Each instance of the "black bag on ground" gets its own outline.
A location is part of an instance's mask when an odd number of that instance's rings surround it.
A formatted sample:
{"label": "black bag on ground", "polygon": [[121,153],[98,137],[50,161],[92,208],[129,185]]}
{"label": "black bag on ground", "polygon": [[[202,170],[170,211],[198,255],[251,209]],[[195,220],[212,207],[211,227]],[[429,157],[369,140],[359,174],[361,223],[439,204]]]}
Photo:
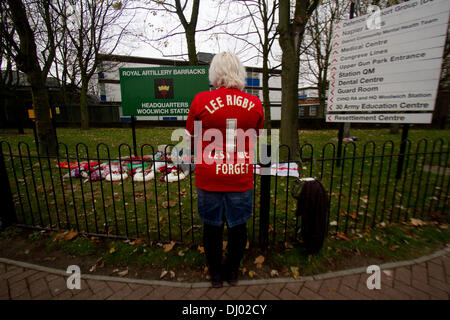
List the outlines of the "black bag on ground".
{"label": "black bag on ground", "polygon": [[308,181],[303,181],[301,191],[297,197],[298,201],[296,215],[302,217],[301,230],[301,235],[307,251],[310,255],[316,253],[322,248],[327,231],[329,201],[326,190],[323,186],[321,182],[315,179],[312,179]]}

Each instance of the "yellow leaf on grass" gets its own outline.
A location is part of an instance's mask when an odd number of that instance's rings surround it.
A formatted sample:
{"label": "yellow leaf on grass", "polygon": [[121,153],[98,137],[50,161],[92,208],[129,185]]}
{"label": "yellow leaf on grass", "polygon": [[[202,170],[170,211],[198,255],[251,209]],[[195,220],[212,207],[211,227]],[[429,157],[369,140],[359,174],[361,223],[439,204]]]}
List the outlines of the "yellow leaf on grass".
{"label": "yellow leaf on grass", "polygon": [[113,254],[116,250],[114,247],[110,249],[109,252],[111,254]]}
{"label": "yellow leaf on grass", "polygon": [[247,239],[246,248],[247,249],[249,249],[249,241]]}
{"label": "yellow leaf on grass", "polygon": [[349,239],[344,233],[338,233],[337,236],[337,238],[347,241],[350,241],[350,237]]}
{"label": "yellow leaf on grass", "polygon": [[58,241],[64,238],[64,234],[63,233],[59,233],[55,236],[54,240],[57,241]]}
{"label": "yellow leaf on grass", "polygon": [[199,245],[198,246],[197,250],[202,254],[204,254],[204,247]]}
{"label": "yellow leaf on grass", "polygon": [[164,201],[162,204],[163,208],[166,208],[170,207],[170,208],[174,207],[176,203],[173,201]]}
{"label": "yellow leaf on grass", "polygon": [[297,267],[291,266],[290,269],[294,278],[297,279],[299,276],[299,268]]}
{"label": "yellow leaf on grass", "polygon": [[411,224],[415,226],[423,226],[424,224],[424,222],[423,221],[419,219],[411,218]]}
{"label": "yellow leaf on grass", "polygon": [[72,240],[73,239],[78,235],[78,233],[72,229],[65,235],[65,240],[68,241]]}
{"label": "yellow leaf on grass", "polygon": [[251,278],[253,278],[254,277],[256,273],[253,271],[249,271],[249,273],[248,273]]}
{"label": "yellow leaf on grass", "polygon": [[175,244],[175,243],[176,242],[172,241],[168,244],[163,245],[164,251],[164,252],[168,252],[172,250]]}

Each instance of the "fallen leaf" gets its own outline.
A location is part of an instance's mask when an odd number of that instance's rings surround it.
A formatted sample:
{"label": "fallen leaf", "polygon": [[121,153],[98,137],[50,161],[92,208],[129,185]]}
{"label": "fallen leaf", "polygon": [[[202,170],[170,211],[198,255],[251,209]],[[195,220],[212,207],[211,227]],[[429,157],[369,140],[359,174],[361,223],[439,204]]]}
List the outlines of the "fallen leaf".
{"label": "fallen leaf", "polygon": [[423,226],[425,224],[422,220],[413,218],[411,218],[411,224],[415,226]]}
{"label": "fallen leaf", "polygon": [[185,254],[183,250],[179,250],[181,251],[178,251],[178,256],[184,256]]}
{"label": "fallen leaf", "polygon": [[123,271],[118,273],[119,276],[123,277],[127,275],[128,275],[129,270],[127,269]]}
{"label": "fallen leaf", "polygon": [[286,249],[291,249],[294,247],[292,245],[287,242],[284,243]]}
{"label": "fallen leaf", "polygon": [[111,272],[114,273],[119,272],[119,269],[115,269]]}
{"label": "fallen leaf", "polygon": [[59,233],[55,236],[54,240],[57,241],[58,241],[64,238],[64,234],[63,233]]}
{"label": "fallen leaf", "polygon": [[199,245],[198,246],[197,250],[202,254],[204,254],[204,247]]}
{"label": "fallen leaf", "polygon": [[347,241],[350,241],[350,237],[349,239],[344,233],[338,233],[337,236],[337,238]]}
{"label": "fallen leaf", "polygon": [[27,255],[28,255],[30,251],[31,250],[27,249],[23,252]]}
{"label": "fallen leaf", "polygon": [[111,254],[112,254],[117,251],[116,250],[114,247],[110,249],[109,252]]}
{"label": "fallen leaf", "polygon": [[273,269],[270,273],[271,277],[279,276],[279,274],[277,270]]}
{"label": "fallen leaf", "polygon": [[96,270],[97,265],[93,265],[89,270],[89,272],[95,272]]}
{"label": "fallen leaf", "polygon": [[221,249],[225,250],[227,247],[227,241],[223,241],[223,248]]}
{"label": "fallen leaf", "polygon": [[291,266],[290,269],[294,278],[297,279],[299,276],[299,268],[297,267]]}
{"label": "fallen leaf", "polygon": [[169,271],[163,270],[160,276],[160,279],[164,278],[166,276],[168,272]]}
{"label": "fallen leaf", "polygon": [[168,252],[172,250],[175,244],[175,243],[176,242],[172,241],[168,244],[163,245],[164,251],[164,252]]}
{"label": "fallen leaf", "polygon": [[170,278],[173,278],[171,279],[175,278],[175,272],[174,271],[170,271],[169,274],[170,274]]}
{"label": "fallen leaf", "polygon": [[252,278],[257,274],[253,271],[249,271],[248,273],[251,278]]}
{"label": "fallen leaf", "polygon": [[162,204],[163,208],[167,208],[169,207],[171,208],[175,206],[175,202],[173,201],[164,201]]}
{"label": "fallen leaf", "polygon": [[255,259],[254,264],[261,264],[263,263],[265,259],[264,256],[261,255],[259,256]]}
{"label": "fallen leaf", "polygon": [[72,229],[65,235],[65,240],[68,241],[72,240],[73,239],[78,235],[78,233]]}
{"label": "fallen leaf", "polygon": [[46,257],[42,260],[47,261],[55,261],[56,259],[56,257]]}
{"label": "fallen leaf", "polygon": [[249,249],[249,241],[247,239],[246,248],[247,249]]}
{"label": "fallen leaf", "polygon": [[331,226],[337,226],[337,221],[333,221],[328,224]]}

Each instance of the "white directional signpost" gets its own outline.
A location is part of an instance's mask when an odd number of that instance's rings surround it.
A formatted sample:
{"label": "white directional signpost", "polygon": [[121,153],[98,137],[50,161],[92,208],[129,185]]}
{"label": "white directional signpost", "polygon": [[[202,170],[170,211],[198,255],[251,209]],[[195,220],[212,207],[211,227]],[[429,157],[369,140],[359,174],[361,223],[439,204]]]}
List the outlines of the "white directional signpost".
{"label": "white directional signpost", "polygon": [[402,3],[379,11],[379,26],[369,23],[376,18],[375,13],[340,22],[335,26],[330,65],[330,82],[326,121],[331,122],[396,123],[405,124],[416,123],[427,124],[431,123],[438,87],[449,16],[450,0],[416,0]]}
{"label": "white directional signpost", "polygon": [[[400,179],[409,124],[430,124],[436,100],[441,70],[442,60],[448,27],[450,4],[450,0],[412,0],[353,19],[353,10],[349,19],[336,24],[332,38],[332,46],[326,116],[326,122],[383,123],[393,123],[404,124],[396,178]],[[339,133],[338,158],[341,156],[342,132],[342,124]],[[352,2],[351,10],[355,9]],[[337,165],[341,165],[339,159]]]}

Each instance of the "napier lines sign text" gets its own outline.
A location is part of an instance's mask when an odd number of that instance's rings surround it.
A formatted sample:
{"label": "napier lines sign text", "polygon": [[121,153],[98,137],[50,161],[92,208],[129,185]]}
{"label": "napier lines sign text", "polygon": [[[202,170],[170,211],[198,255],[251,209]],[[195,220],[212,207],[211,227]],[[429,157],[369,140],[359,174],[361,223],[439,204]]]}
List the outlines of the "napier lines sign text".
{"label": "napier lines sign text", "polygon": [[[434,109],[437,94],[449,16],[450,0],[413,0],[396,5],[374,13],[341,22],[335,26],[332,38],[332,49],[330,61],[330,83],[327,101],[327,122],[373,122],[396,123],[431,123],[431,113]],[[375,18],[379,20],[377,26],[369,22]]]}
{"label": "napier lines sign text", "polygon": [[119,68],[122,102],[122,110],[124,116],[188,116],[190,105],[195,95],[201,91],[209,91],[208,66],[187,66],[185,67],[163,67],[141,68]]}

